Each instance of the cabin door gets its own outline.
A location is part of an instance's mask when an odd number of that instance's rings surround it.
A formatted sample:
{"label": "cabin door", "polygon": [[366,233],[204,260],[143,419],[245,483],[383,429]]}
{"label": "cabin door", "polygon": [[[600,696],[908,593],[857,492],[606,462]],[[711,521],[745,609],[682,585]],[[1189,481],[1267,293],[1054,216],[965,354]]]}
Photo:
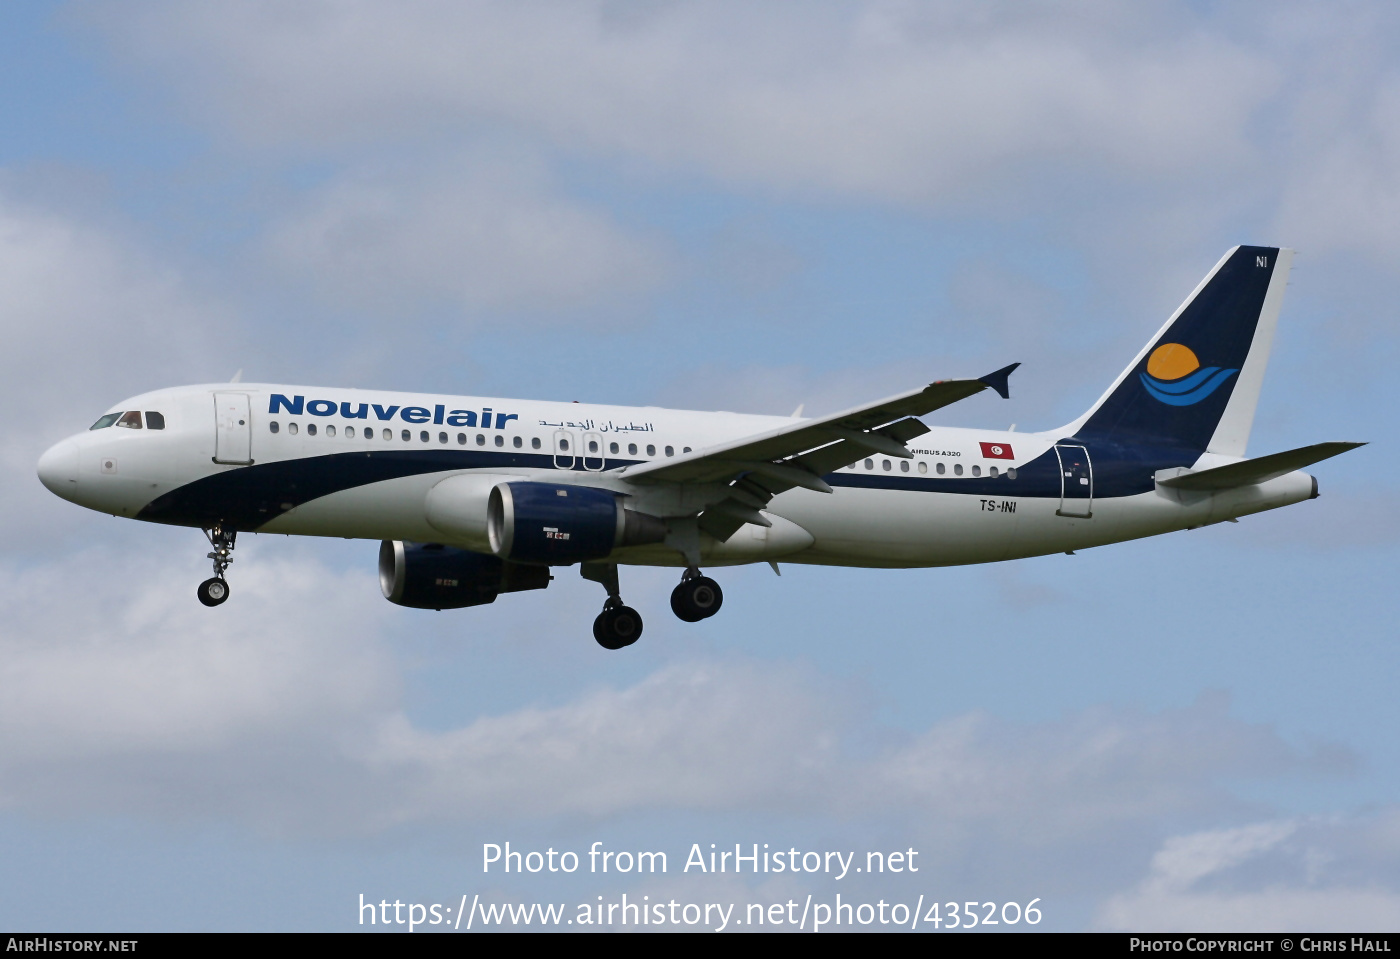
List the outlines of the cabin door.
{"label": "cabin door", "polygon": [[1062,488],[1062,499],[1057,515],[1072,517],[1091,517],[1093,490],[1092,465],[1086,448],[1078,445],[1057,445],[1055,449],[1059,458]]}
{"label": "cabin door", "polygon": [[234,393],[214,393],[216,412],[216,447],[214,461],[223,464],[247,465],[252,463],[251,452],[251,431],[250,399],[248,394]]}

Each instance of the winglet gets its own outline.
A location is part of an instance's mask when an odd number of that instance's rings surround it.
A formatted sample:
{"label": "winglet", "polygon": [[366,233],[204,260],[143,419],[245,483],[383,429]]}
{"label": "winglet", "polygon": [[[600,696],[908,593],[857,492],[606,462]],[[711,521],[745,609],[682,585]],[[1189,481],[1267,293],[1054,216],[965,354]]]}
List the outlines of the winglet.
{"label": "winglet", "polygon": [[1018,362],[979,378],[978,381],[993,389],[1004,399],[1009,399],[1009,375],[1022,364]]}

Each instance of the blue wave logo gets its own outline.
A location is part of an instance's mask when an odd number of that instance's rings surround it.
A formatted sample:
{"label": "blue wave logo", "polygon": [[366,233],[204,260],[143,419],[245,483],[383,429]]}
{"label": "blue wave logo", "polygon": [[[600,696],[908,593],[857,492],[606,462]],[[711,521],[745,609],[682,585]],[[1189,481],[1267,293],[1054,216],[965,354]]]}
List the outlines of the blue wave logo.
{"label": "blue wave logo", "polygon": [[1181,407],[1193,405],[1207,398],[1232,376],[1240,371],[1236,368],[1202,367],[1193,351],[1181,344],[1170,343],[1159,346],[1149,358],[1146,372],[1139,375],[1148,394],[1164,404]]}

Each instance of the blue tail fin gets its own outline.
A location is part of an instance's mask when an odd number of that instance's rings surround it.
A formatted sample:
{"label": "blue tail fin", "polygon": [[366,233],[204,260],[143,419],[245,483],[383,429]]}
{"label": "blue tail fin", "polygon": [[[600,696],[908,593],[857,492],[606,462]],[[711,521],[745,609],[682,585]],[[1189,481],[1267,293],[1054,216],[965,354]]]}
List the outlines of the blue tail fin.
{"label": "blue tail fin", "polygon": [[1083,439],[1125,444],[1142,444],[1243,457],[1253,419],[1292,258],[1292,250],[1241,245],[1228,252],[1092,409],[1065,430]]}

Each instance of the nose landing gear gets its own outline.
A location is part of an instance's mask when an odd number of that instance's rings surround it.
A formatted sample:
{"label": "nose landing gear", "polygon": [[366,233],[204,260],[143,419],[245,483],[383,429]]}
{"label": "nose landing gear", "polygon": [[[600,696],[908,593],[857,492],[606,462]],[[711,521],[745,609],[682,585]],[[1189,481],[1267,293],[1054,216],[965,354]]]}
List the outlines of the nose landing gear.
{"label": "nose landing gear", "polygon": [[672,609],[676,616],[686,622],[697,622],[712,616],[719,611],[723,600],[723,593],[718,583],[712,579],[702,575],[698,569],[691,567],[686,570],[681,581],[673,591],[670,600]]}
{"label": "nose landing gear", "polygon": [[207,607],[212,607],[222,604],[228,597],[230,591],[224,575],[226,569],[233,562],[232,553],[235,547],[236,531],[226,530],[219,525],[211,529],[203,530],[213,550],[207,555],[213,562],[214,576],[201,583],[196,591],[200,602]]}

